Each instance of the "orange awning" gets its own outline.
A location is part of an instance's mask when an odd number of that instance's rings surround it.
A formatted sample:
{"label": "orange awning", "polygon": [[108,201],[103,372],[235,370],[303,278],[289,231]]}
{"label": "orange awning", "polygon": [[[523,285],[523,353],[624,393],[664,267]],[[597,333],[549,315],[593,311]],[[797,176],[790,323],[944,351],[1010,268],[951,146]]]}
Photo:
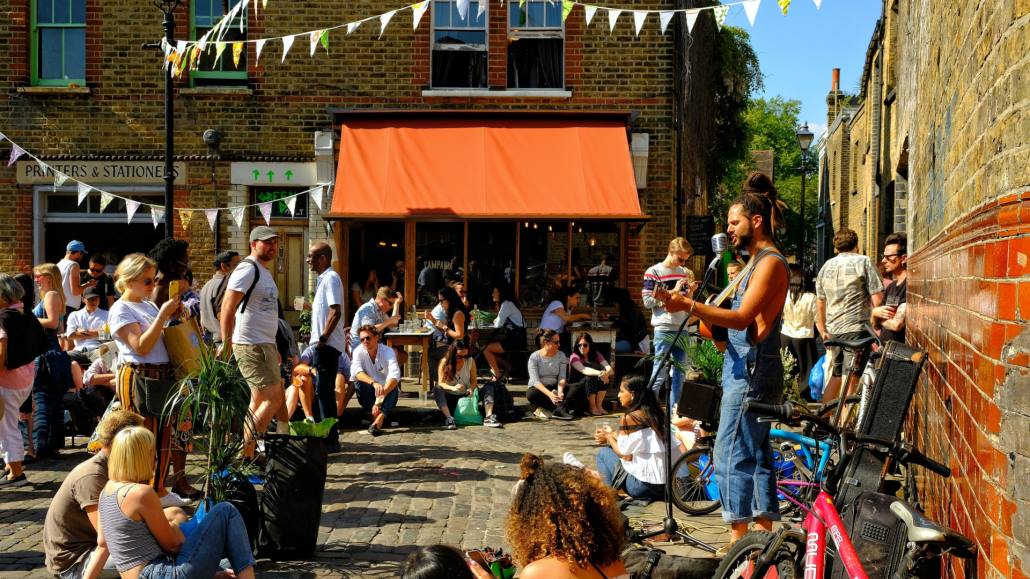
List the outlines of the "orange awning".
{"label": "orange awning", "polygon": [[467,218],[638,219],[642,217],[633,173],[625,122],[614,120],[475,118],[425,119],[390,118],[349,120],[342,124],[338,170],[330,218],[369,218],[444,217]]}

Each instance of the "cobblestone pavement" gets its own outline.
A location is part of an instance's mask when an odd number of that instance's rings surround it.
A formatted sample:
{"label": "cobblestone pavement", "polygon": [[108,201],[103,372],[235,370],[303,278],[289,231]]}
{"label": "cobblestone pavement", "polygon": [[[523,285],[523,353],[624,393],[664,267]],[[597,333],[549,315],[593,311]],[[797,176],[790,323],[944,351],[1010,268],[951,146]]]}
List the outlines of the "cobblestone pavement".
{"label": "cobblestone pavement", "polygon": [[[590,465],[597,450],[590,436],[598,420],[586,418],[572,422],[525,420],[497,429],[470,426],[449,432],[440,428],[440,420],[416,399],[402,399],[405,408],[394,416],[402,424],[373,439],[362,430],[346,429],[340,437],[345,451],[330,456],[317,553],[311,560],[298,562],[259,561],[258,574],[264,577],[318,577],[323,576],[398,577],[400,564],[416,546],[443,543],[462,547],[505,546],[504,525],[512,487],[518,478],[518,462],[524,452],[533,452],[556,461],[568,450]],[[59,458],[42,461],[27,470],[33,486],[0,491],[0,577],[47,577],[42,554],[42,527],[47,507],[65,474],[86,457],[81,436]],[[716,517],[697,519],[677,515],[698,537],[718,545],[726,540],[725,529]],[[663,503],[654,503],[644,511],[633,511],[630,519],[660,521]],[[344,422],[356,426],[360,418],[355,410],[349,410]],[[691,549],[675,545],[665,550],[675,554],[686,554]],[[605,419],[614,425],[618,416],[612,415]]]}

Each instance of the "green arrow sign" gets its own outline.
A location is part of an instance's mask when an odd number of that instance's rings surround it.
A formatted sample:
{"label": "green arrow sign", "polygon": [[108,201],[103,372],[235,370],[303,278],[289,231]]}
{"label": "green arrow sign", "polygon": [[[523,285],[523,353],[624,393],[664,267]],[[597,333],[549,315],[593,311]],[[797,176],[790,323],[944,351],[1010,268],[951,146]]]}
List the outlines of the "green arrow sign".
{"label": "green arrow sign", "polygon": [[255,181],[258,181],[260,177],[260,171],[256,169],[254,169],[252,173]]}
{"label": "green arrow sign", "polygon": [[287,169],[284,174],[286,178],[287,181],[290,181],[294,173],[289,169]]}
{"label": "green arrow sign", "polygon": [[274,179],[275,172],[271,170],[267,172],[267,175],[269,183],[272,183]]}

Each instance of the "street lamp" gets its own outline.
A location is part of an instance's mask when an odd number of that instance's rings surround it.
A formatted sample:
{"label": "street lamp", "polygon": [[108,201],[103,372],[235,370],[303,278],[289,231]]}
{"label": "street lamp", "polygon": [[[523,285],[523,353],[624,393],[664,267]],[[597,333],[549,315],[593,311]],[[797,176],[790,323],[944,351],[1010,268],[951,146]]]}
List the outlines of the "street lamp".
{"label": "street lamp", "polygon": [[807,246],[805,245],[806,239],[805,210],[805,198],[806,154],[813,140],[814,135],[808,128],[807,121],[797,130],[796,135],[801,152],[801,187],[800,204],[801,230],[800,245],[798,253],[798,262],[803,275],[805,271],[805,261],[804,256]]}
{"label": "street lamp", "polygon": [[[165,166],[164,171],[165,193],[165,214],[166,238],[174,238],[173,223],[173,203],[175,172],[173,160],[174,132],[173,75],[173,66],[165,62],[165,92],[164,105],[165,127]],[[164,16],[163,22],[164,36],[167,46],[175,46],[174,36],[175,28],[174,11],[181,5],[181,0],[154,0],[154,4],[163,12]]]}

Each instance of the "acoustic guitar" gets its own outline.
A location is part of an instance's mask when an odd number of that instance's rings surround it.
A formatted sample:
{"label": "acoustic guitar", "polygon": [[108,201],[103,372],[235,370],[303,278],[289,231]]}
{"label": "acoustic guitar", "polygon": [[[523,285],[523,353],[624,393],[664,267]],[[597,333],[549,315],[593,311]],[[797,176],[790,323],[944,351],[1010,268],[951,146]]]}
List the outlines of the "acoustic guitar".
{"label": "acoustic guitar", "polygon": [[[733,304],[731,298],[735,293],[739,286],[769,249],[758,253],[754,258],[750,259],[743,269],[738,274],[719,294],[709,297],[704,304],[729,310]],[[699,333],[703,338],[713,341],[721,351],[724,343],[728,340],[728,329],[700,320],[699,325]],[[757,331],[757,327],[753,322],[748,329],[749,336],[753,339]]]}

